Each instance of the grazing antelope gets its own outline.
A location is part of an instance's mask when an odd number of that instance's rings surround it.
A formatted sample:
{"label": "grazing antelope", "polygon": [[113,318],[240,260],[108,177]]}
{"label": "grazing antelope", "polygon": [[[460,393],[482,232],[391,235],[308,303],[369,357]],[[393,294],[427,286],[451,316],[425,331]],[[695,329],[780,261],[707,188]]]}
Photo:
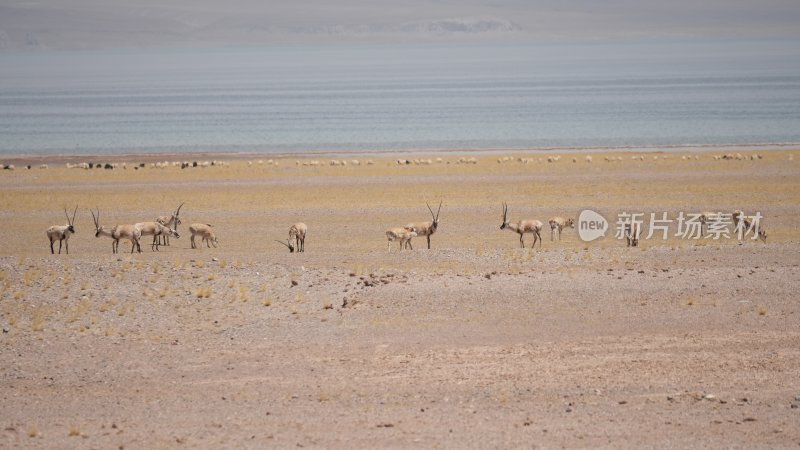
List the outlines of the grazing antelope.
{"label": "grazing antelope", "polygon": [[561,235],[562,231],[565,227],[569,227],[574,229],[574,219],[571,218],[565,219],[561,217],[551,217],[548,222],[550,226],[551,230],[551,241],[554,241],[554,236],[557,232],[559,242]]}
{"label": "grazing antelope", "polygon": [[521,246],[524,248],[524,244],[523,237],[525,233],[532,233],[534,236],[534,241],[531,247],[532,249],[538,239],[541,248],[542,237],[540,233],[543,227],[543,223],[538,220],[524,220],[514,223],[509,222],[507,218],[507,212],[508,208],[506,203],[503,203],[503,222],[500,227],[501,230],[506,229],[518,233]]}
{"label": "grazing antelope", "polygon": [[639,242],[639,238],[641,233],[640,224],[636,222],[632,223],[628,220],[624,225],[624,233],[628,247],[637,247]]}
{"label": "grazing antelope", "polygon": [[65,207],[64,211],[68,222],[67,225],[57,225],[49,227],[46,231],[46,233],[49,239],[50,243],[51,254],[54,254],[54,243],[57,239],[59,242],[59,254],[61,253],[62,243],[63,242],[66,248],[66,254],[68,254],[68,242],[70,235],[75,234],[74,222],[77,209],[77,204],[71,220]]}
{"label": "grazing antelope", "polygon": [[287,241],[285,242],[279,240],[275,240],[275,241],[280,243],[285,246],[289,249],[290,253],[292,253],[295,251],[295,247],[292,245],[291,240],[287,239]]}
{"label": "grazing antelope", "polygon": [[[174,213],[170,216],[160,216],[155,219],[155,221],[169,228],[173,229],[177,232],[178,226],[182,223],[179,216],[181,208],[185,202],[180,204]],[[169,245],[169,235],[165,234],[159,237],[159,245]],[[163,237],[163,243],[161,240]]]}
{"label": "grazing antelope", "polygon": [[173,229],[171,229],[157,222],[142,222],[134,224],[134,227],[139,230],[141,236],[153,236],[153,240],[151,246],[151,251],[159,251],[159,236],[164,235],[169,235],[178,238],[180,237],[179,233]]}
{"label": "grazing antelope", "polygon": [[180,238],[180,234],[174,229],[156,222],[157,226],[157,229],[154,235],[153,243],[151,247],[154,246],[156,251],[159,251],[159,246],[161,242],[161,238],[168,242],[170,236],[175,237],[176,239]]}
{"label": "grazing antelope", "polygon": [[412,228],[417,234],[417,236],[425,236],[427,240],[427,246],[430,250],[430,236],[436,232],[439,224],[439,215],[442,204],[441,200],[435,216],[427,201],[426,204],[432,216],[432,222],[422,222],[410,223],[406,225],[406,228]]}
{"label": "grazing antelope", "polygon": [[386,230],[387,242],[387,250],[391,252],[390,246],[392,241],[399,241],[401,252],[406,247],[413,249],[410,242],[412,238],[417,236],[417,232],[412,228],[407,226],[403,227],[391,228]]}
{"label": "grazing antelope", "polygon": [[[290,227],[289,232],[289,240],[290,242],[294,237],[295,241],[295,245],[298,253],[300,252],[304,252],[304,243],[307,231],[307,226],[303,223],[296,223]],[[291,252],[291,245],[290,250]]]}
{"label": "grazing antelope", "polygon": [[194,223],[189,226],[189,230],[191,234],[191,246],[193,249],[197,248],[195,241],[195,237],[199,235],[202,239],[201,242],[206,241],[208,247],[210,248],[212,243],[215,248],[218,246],[218,241],[212,228],[211,224]]}

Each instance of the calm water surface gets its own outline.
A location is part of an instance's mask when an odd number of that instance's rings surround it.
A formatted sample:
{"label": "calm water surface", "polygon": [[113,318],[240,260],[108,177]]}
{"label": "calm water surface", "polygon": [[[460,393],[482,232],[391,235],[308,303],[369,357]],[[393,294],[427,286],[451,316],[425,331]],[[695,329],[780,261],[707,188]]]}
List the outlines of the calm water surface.
{"label": "calm water surface", "polygon": [[800,143],[800,41],[764,41],[760,42],[698,42],[626,44],[344,46],[243,49],[140,50],[76,52],[0,53],[0,154],[66,154],[217,151],[298,152],[320,150],[459,149],[463,148],[624,146]]}

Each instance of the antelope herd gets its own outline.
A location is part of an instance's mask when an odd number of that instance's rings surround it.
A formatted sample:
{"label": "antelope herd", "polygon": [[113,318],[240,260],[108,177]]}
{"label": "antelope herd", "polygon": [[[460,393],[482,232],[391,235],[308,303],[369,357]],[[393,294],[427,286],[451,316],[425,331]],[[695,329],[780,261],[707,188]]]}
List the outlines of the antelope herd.
{"label": "antelope herd", "polygon": [[[144,236],[152,236],[151,251],[159,251],[159,246],[170,246],[169,237],[181,238],[177,228],[181,224],[180,211],[185,203],[181,203],[171,215],[158,217],[153,221],[148,221],[131,224],[119,224],[109,227],[100,224],[100,210],[90,210],[95,226],[95,237],[107,236],[112,239],[112,253],[118,253],[120,240],[128,240],[131,244],[131,254],[135,251],[141,252],[140,240]],[[438,230],[442,201],[440,201],[436,212],[426,203],[432,220],[425,222],[412,222],[400,227],[389,228],[385,232],[387,240],[387,250],[391,252],[391,242],[398,242],[400,251],[407,249],[413,250],[412,237],[426,236],[428,250],[431,248],[431,237]],[[525,248],[524,235],[529,233],[534,237],[530,248],[534,248],[538,241],[541,249],[543,240],[541,234],[544,224],[541,220],[527,219],[513,222],[508,219],[508,205],[503,202],[501,230],[509,230],[519,235],[520,247]],[[759,217],[745,215],[740,209],[730,214],[724,214],[720,212],[704,212],[698,215],[701,237],[709,233],[709,226],[722,224],[725,218],[731,219],[735,227],[750,231]],[[65,207],[64,211],[68,224],[51,226],[45,231],[50,243],[51,254],[55,254],[54,245],[55,241],[59,241],[59,255],[63,244],[68,255],[69,249],[68,241],[71,235],[75,233],[74,222],[78,208],[77,204],[71,218]],[[212,225],[207,223],[193,223],[189,226],[191,249],[199,248],[195,238],[200,237],[207,247],[218,248],[218,239]],[[289,249],[290,253],[305,252],[305,241],[308,228],[305,223],[297,222],[290,227],[286,242],[275,240]],[[552,241],[561,240],[561,234],[565,228],[575,228],[575,219],[556,216],[548,220]],[[622,224],[622,235],[628,247],[638,247],[641,231],[641,223],[627,221]],[[763,226],[758,226],[756,237],[766,243],[767,233]]]}

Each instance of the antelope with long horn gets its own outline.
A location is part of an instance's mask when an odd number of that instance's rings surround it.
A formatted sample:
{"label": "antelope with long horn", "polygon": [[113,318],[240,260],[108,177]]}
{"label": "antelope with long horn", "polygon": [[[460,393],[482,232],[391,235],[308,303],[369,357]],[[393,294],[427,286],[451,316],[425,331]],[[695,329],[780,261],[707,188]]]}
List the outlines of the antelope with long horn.
{"label": "antelope with long horn", "polygon": [[417,236],[425,236],[427,240],[427,248],[430,249],[430,236],[436,232],[439,222],[439,215],[442,204],[441,200],[435,216],[429,204],[425,202],[432,216],[432,222],[426,222],[410,223],[406,225],[406,228],[413,228],[417,234]]}
{"label": "antelope with long horn", "polygon": [[[161,224],[170,229],[174,229],[177,233],[178,226],[182,223],[179,216],[181,208],[185,202],[184,202],[179,205],[174,213],[170,216],[160,216],[155,219],[155,221]],[[169,245],[169,234],[164,234],[159,236],[159,245]]]}
{"label": "antelope with long horn", "polygon": [[[289,240],[290,242],[294,237],[295,241],[295,245],[297,252],[304,252],[304,243],[306,236],[307,230],[307,226],[303,223],[296,223],[290,227],[289,232]],[[291,246],[290,249],[291,252]]]}
{"label": "antelope with long horn", "polygon": [[141,250],[139,243],[139,239],[141,235],[140,231],[133,225],[117,225],[110,229],[99,224],[100,211],[98,207],[96,216],[91,210],[96,229],[95,236],[99,238],[101,236],[109,236],[112,240],[112,253],[118,253],[119,240],[126,239],[132,243],[131,254],[136,248],[140,254]]}
{"label": "antelope with long horn", "polygon": [[70,236],[75,233],[74,222],[78,206],[76,205],[71,221],[66,208],[64,210],[68,222],[67,225],[57,225],[49,227],[46,231],[50,244],[51,254],[54,254],[54,243],[57,239],[59,242],[59,254],[61,253],[62,243],[66,246],[66,254],[69,254],[68,247],[68,241]]}
{"label": "antelope with long horn", "polygon": [[523,239],[524,233],[531,233],[535,237],[531,248],[533,248],[538,240],[541,248],[542,242],[541,231],[543,227],[543,223],[541,221],[532,219],[530,220],[521,220],[517,222],[509,222],[507,215],[508,207],[506,203],[503,203],[503,222],[500,227],[501,230],[507,229],[516,233],[519,234],[520,245],[525,248]]}

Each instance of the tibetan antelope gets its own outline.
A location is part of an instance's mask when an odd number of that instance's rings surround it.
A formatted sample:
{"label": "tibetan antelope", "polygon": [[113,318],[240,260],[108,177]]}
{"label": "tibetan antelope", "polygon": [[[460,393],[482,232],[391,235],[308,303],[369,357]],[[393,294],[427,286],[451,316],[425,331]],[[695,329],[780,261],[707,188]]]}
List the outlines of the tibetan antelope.
{"label": "tibetan antelope", "polygon": [[425,236],[427,240],[427,246],[430,250],[430,236],[436,232],[439,224],[439,215],[442,204],[441,200],[435,216],[427,201],[426,204],[432,216],[432,222],[422,222],[410,223],[406,225],[406,228],[412,228],[417,234],[417,236]]}
{"label": "tibetan antelope", "polygon": [[180,236],[178,232],[157,222],[142,222],[134,224],[134,227],[139,230],[141,236],[153,236],[153,240],[151,246],[151,251],[159,251],[159,236],[166,235],[172,236],[179,238]]}
{"label": "tibetan antelope", "polygon": [[[748,231],[753,225],[754,220],[755,220],[754,216],[750,216],[744,215],[743,211],[739,210],[735,210],[732,216],[735,231],[739,225],[740,220],[742,224],[744,231]],[[763,223],[760,219],[757,224],[758,228],[758,232],[757,234],[759,239],[766,243],[767,236],[767,232],[763,226]]]}
{"label": "tibetan antelope", "polygon": [[641,232],[641,225],[637,222],[632,223],[628,221],[624,223],[623,233],[626,239],[627,245],[629,247],[637,247],[638,245]]}
{"label": "tibetan antelope", "polygon": [[721,221],[725,219],[724,215],[720,212],[711,212],[707,211],[701,213],[699,217],[700,227],[700,235],[704,236],[708,230],[709,223]]}
{"label": "tibetan antelope", "polygon": [[55,225],[50,227],[45,231],[49,239],[50,243],[51,254],[54,254],[54,243],[57,239],[59,242],[59,254],[61,253],[62,243],[63,242],[66,248],[66,254],[68,254],[68,241],[70,236],[75,233],[74,222],[78,206],[77,208],[77,204],[71,220],[65,207],[64,211],[68,222],[67,225]]}
{"label": "tibetan antelope", "polygon": [[194,223],[189,226],[189,230],[191,234],[191,246],[194,250],[197,248],[195,240],[195,237],[199,235],[202,239],[201,242],[206,241],[208,247],[210,248],[212,243],[215,248],[218,246],[218,241],[212,228],[211,224]]}
{"label": "tibetan antelope", "polygon": [[129,240],[132,244],[131,251],[132,254],[135,248],[140,254],[142,251],[140,245],[141,231],[133,225],[129,224],[124,225],[116,225],[111,231],[111,236],[114,240],[112,243],[112,253],[118,253],[119,241],[123,239]]}
{"label": "tibetan antelope", "polygon": [[108,236],[113,239],[112,244],[112,253],[118,253],[119,240],[126,239],[132,243],[131,254],[136,248],[140,254],[141,250],[139,242],[141,235],[140,231],[133,225],[117,225],[110,229],[103,226],[99,225],[99,220],[100,214],[98,208],[96,216],[91,210],[96,229],[95,236],[99,238],[101,236]]}
{"label": "tibetan antelope", "polygon": [[561,217],[551,217],[548,222],[550,226],[551,230],[551,241],[554,241],[554,236],[557,232],[558,240],[560,241],[562,230],[567,227],[574,228],[574,219],[570,218],[565,219]]}
{"label": "tibetan antelope", "polygon": [[[155,219],[155,221],[165,226],[165,227],[173,229],[177,232],[178,226],[182,223],[179,216],[181,208],[185,202],[179,205],[174,213],[170,216],[160,216]],[[165,245],[169,246],[169,234],[165,234],[159,237],[159,244]],[[163,237],[163,242],[161,241]]]}
{"label": "tibetan antelope", "polygon": [[417,236],[417,232],[412,228],[407,226],[403,227],[391,228],[386,230],[387,242],[387,250],[391,253],[391,242],[395,241],[399,241],[401,251],[405,248],[413,249],[410,242],[412,238]]}
{"label": "tibetan antelope", "polygon": [[[304,252],[304,243],[306,236],[307,230],[307,226],[303,223],[296,223],[290,227],[289,232],[289,240],[290,242],[294,237],[295,241],[295,245],[297,252]],[[290,249],[291,252],[291,246]]]}
{"label": "tibetan antelope", "polygon": [[535,246],[536,241],[538,240],[541,248],[542,242],[541,231],[543,227],[543,223],[538,220],[524,220],[514,223],[509,222],[507,218],[507,212],[508,208],[506,203],[503,203],[503,222],[500,227],[501,230],[508,229],[519,234],[520,245],[524,248],[524,244],[523,237],[525,233],[531,233],[535,237],[531,249]]}

